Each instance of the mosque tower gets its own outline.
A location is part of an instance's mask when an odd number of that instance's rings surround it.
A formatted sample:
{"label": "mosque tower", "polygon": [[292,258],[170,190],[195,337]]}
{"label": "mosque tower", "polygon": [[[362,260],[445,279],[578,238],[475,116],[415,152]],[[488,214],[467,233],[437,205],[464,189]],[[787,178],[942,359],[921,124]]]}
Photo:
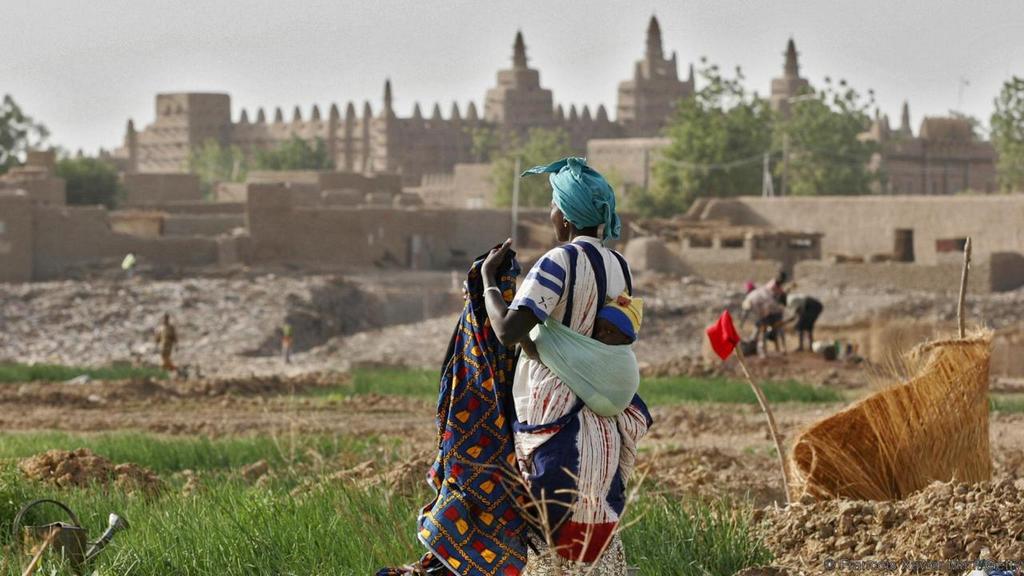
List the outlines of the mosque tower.
{"label": "mosque tower", "polygon": [[649,22],[646,35],[646,47],[643,59],[636,62],[632,79],[621,82],[618,91],[617,119],[624,127],[629,136],[655,136],[660,133],[673,113],[676,104],[681,98],[691,97],[694,91],[694,84],[692,76],[686,81],[680,80],[678,73],[677,56],[673,52],[670,58],[665,58],[660,25],[656,17],[652,16]]}
{"label": "mosque tower", "polygon": [[784,116],[788,114],[791,98],[810,90],[809,82],[805,79],[800,77],[799,73],[798,54],[796,50],[794,40],[790,38],[787,44],[785,55],[784,72],[782,77],[773,79],[771,83],[771,95],[770,100],[772,109],[780,113]]}
{"label": "mosque tower", "polygon": [[523,136],[532,127],[548,127],[552,124],[554,107],[552,92],[541,87],[539,79],[539,71],[528,66],[525,43],[521,31],[516,34],[513,50],[512,68],[499,70],[497,74],[497,85],[487,91],[484,107],[484,119]]}

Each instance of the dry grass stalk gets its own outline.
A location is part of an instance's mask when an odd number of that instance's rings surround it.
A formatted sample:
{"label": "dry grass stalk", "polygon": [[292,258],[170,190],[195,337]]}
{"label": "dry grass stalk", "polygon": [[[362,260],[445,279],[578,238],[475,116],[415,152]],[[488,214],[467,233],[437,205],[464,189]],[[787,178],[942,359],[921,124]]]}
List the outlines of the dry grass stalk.
{"label": "dry grass stalk", "polygon": [[914,374],[907,381],[890,386],[811,426],[796,438],[791,457],[795,496],[808,495],[820,499],[841,497],[874,500],[901,499],[935,481],[977,482],[990,479],[992,471],[988,432],[988,377],[991,348],[991,332],[980,332],[966,339],[938,341],[921,345],[905,358],[907,373]]}
{"label": "dry grass stalk", "polygon": [[44,554],[50,548],[57,536],[60,530],[60,527],[53,527],[49,532],[45,540],[40,546],[22,574],[22,576],[31,576],[35,573]]}
{"label": "dry grass stalk", "polygon": [[958,334],[961,339],[965,338],[965,305],[967,286],[971,261],[972,243],[970,236],[965,240],[963,268],[958,300],[957,314],[958,324]]}
{"label": "dry grass stalk", "polygon": [[776,448],[782,477],[783,490],[785,494],[787,506],[791,501],[792,492],[790,476],[783,447],[774,417],[766,398],[760,387],[751,376],[743,360],[744,356],[740,348],[736,348],[735,352],[737,360],[748,383],[753,390],[763,412],[766,416],[771,436]]}

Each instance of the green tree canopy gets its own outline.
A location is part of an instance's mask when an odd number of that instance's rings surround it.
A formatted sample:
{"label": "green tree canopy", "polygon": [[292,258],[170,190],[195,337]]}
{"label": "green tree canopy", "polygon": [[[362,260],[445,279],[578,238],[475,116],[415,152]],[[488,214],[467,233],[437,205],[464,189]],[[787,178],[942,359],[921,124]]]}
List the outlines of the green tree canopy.
{"label": "green tree canopy", "polygon": [[492,161],[502,150],[506,150],[515,144],[509,134],[491,126],[484,126],[480,127],[466,128],[471,138],[472,143],[471,150],[472,155],[475,161],[480,163]]}
{"label": "green tree canopy", "polygon": [[240,148],[234,145],[226,147],[222,146],[216,140],[208,139],[199,147],[193,149],[190,154],[188,162],[190,172],[199,176],[200,181],[204,194],[209,194],[215,184],[219,182],[241,182],[245,180],[248,167],[248,162]]}
{"label": "green tree canopy", "polygon": [[[520,158],[521,171],[537,165],[548,164],[572,154],[568,136],[562,129],[551,130],[535,128],[530,130],[525,143],[511,147],[493,162],[492,180],[496,187],[496,204],[500,206],[511,206],[513,184],[515,173],[515,158]],[[520,179],[520,206],[537,207],[545,207],[550,204],[551,196],[546,175],[539,175]]]}
{"label": "green tree canopy", "polygon": [[763,154],[770,149],[772,138],[772,113],[767,101],[743,89],[743,74],[738,67],[733,78],[724,76],[718,67],[702,59],[699,74],[702,86],[693,97],[681,100],[665,133],[672,141],[663,151],[654,166],[654,184],[650,190],[639,189],[630,194],[629,208],[647,216],[671,216],[685,211],[696,198],[710,196],[724,197],[750,194],[760,190]]}
{"label": "green tree canopy", "polygon": [[270,150],[263,150],[256,153],[252,164],[253,169],[282,171],[287,170],[326,170],[333,169],[334,165],[333,159],[329,157],[328,149],[324,141],[318,137],[312,144],[294,135],[291,139]]}
{"label": "green tree canopy", "polygon": [[998,154],[997,168],[1000,188],[1005,191],[1017,191],[1024,190],[1024,78],[1014,76],[1004,83],[999,95],[995,101],[995,110],[990,120],[992,142]]}
{"label": "green tree canopy", "polygon": [[80,157],[76,158],[61,158],[56,165],[56,174],[66,181],[66,193],[67,203],[73,205],[103,205],[109,208],[115,208],[122,196],[122,189],[117,168],[108,162],[93,157]]}
{"label": "green tree canopy", "polygon": [[858,138],[870,125],[869,109],[873,104],[872,94],[864,98],[842,80],[835,87],[827,77],[824,90],[809,93],[791,102],[789,118],[780,120],[776,125],[775,136],[776,150],[788,149],[788,169],[785,159],[775,164],[775,173],[781,177],[786,170],[786,195],[849,195],[870,193],[873,184],[878,183],[879,175],[870,170],[868,164],[878,148],[877,143]]}
{"label": "green tree canopy", "polygon": [[49,136],[49,132],[45,126],[34,121],[30,116],[26,115],[10,95],[5,95],[0,103],[0,174],[6,172],[10,167],[19,165],[25,152],[31,149],[41,146]]}

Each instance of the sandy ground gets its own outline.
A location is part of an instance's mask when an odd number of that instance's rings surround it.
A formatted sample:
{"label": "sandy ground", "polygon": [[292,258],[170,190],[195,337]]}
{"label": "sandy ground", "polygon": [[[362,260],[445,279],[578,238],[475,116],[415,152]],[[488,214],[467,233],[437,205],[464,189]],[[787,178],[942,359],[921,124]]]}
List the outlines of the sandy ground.
{"label": "sandy ground", "polygon": [[[288,375],[329,370],[342,371],[361,363],[437,367],[444,355],[460,304],[449,273],[394,273],[293,276],[264,274],[222,278],[99,280],[0,285],[0,360],[94,366],[115,362],[158,363],[157,348],[152,336],[162,314],[170,311],[178,328],[179,340],[176,362],[199,374],[223,376]],[[654,369],[666,364],[700,357],[704,346],[703,330],[726,306],[737,312],[743,295],[741,286],[698,279],[650,275],[637,278],[636,291],[645,298],[645,323],[635,350],[642,365]],[[820,322],[823,326],[850,326],[876,319],[906,319],[955,323],[955,301],[948,295],[857,290],[834,286],[799,286],[797,290],[818,296],[826,306]],[[967,314],[972,321],[998,329],[1024,325],[1024,291],[971,297]],[[280,328],[286,320],[293,325],[297,346],[293,364],[285,367],[279,357]]]}

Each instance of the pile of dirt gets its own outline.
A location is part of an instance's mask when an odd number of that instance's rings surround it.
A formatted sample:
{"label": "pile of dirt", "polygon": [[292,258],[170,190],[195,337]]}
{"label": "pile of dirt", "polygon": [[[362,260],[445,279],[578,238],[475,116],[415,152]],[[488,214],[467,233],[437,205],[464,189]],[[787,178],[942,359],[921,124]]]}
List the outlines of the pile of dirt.
{"label": "pile of dirt", "polygon": [[335,473],[331,476],[331,480],[352,483],[361,488],[379,487],[385,489],[388,493],[409,494],[425,482],[426,473],[432,462],[433,456],[429,454],[420,454],[383,466],[373,460],[369,460],[347,469]]}
{"label": "pile of dirt", "polygon": [[177,402],[190,399],[264,397],[305,393],[311,390],[345,385],[352,380],[348,373],[308,372],[290,376],[274,375],[253,375],[245,377],[228,377],[196,378],[185,380],[159,380],[148,378],[114,381],[97,380],[75,385],[58,382],[37,382],[11,386],[0,387],[0,403],[37,406],[59,406],[65,408],[110,408],[120,405],[136,403],[149,404],[167,402]]}
{"label": "pile of dirt", "polygon": [[377,460],[366,460],[343,468],[332,473],[322,480],[309,481],[293,489],[292,496],[297,497],[323,489],[328,483],[338,483],[363,489],[378,488],[389,494],[398,494],[407,495],[416,493],[424,485],[427,471],[431,465],[435,454],[430,451],[422,450],[390,463],[384,464]]}
{"label": "pile of dirt", "polygon": [[966,566],[980,558],[996,563],[1024,558],[1024,481],[1003,478],[997,481],[970,485],[938,482],[902,501],[882,502],[840,500],[795,503],[786,509],[770,508],[755,513],[755,530],[775,555],[775,565],[818,572],[827,558],[836,561],[915,562],[936,561],[955,568],[960,561]]}
{"label": "pile of dirt", "polygon": [[775,459],[765,455],[746,455],[742,457],[732,455],[715,448],[676,449],[653,452],[637,470],[636,477],[645,479],[652,490],[681,497],[723,498],[748,498],[756,505],[762,506],[785,500]]}
{"label": "pile of dirt", "polygon": [[127,493],[139,492],[150,495],[160,492],[164,487],[162,480],[152,471],[133,463],[116,464],[84,447],[73,451],[59,450],[52,450],[23,459],[19,463],[19,469],[28,478],[62,488],[101,486],[112,485]]}

